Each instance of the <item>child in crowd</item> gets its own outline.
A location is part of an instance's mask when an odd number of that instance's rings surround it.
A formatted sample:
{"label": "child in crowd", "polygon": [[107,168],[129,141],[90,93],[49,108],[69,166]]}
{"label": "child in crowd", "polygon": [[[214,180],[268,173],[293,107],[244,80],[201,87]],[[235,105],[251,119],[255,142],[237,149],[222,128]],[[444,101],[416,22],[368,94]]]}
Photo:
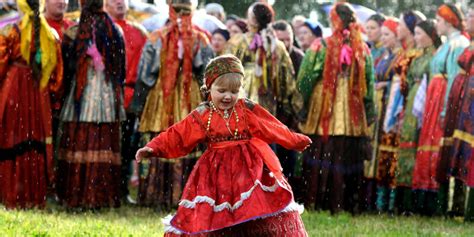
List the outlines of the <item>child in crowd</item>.
{"label": "child in crowd", "polygon": [[157,157],[174,158],[180,157],[192,151],[198,143],[206,143],[207,149],[195,166],[185,187],[177,212],[165,226],[165,236],[185,236],[189,235],[212,236],[307,236],[300,214],[302,208],[294,202],[292,190],[282,173],[282,169],[278,159],[268,144],[277,143],[288,149],[303,150],[312,142],[307,136],[293,132],[260,106],[246,99],[238,99],[244,76],[244,71],[240,60],[233,55],[223,55],[212,60],[205,69],[203,92],[207,101],[201,104],[184,119],[160,134],[144,147],[137,151],[136,158],[138,162],[145,158]]}

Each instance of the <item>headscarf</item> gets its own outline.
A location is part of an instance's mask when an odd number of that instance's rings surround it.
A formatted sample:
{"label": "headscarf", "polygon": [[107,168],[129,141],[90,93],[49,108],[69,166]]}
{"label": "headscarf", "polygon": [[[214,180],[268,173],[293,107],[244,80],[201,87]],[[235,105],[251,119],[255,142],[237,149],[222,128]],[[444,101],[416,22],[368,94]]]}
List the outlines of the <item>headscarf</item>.
{"label": "headscarf", "polygon": [[304,25],[308,27],[311,31],[314,36],[320,38],[318,37],[322,37],[322,30],[321,26],[317,21],[313,21],[309,19],[307,19],[304,21]]}
{"label": "headscarf", "polygon": [[218,29],[220,28],[216,29],[213,33],[213,35],[215,34],[219,34],[223,36],[227,42],[230,38],[230,34],[229,31],[228,31],[224,29]]}
{"label": "headscarf", "polygon": [[438,9],[437,14],[452,25],[459,30],[462,31],[464,30],[463,19],[462,13],[461,12],[455,5],[449,4],[442,4]]}
{"label": "headscarf", "polygon": [[[40,82],[40,89],[45,89],[47,86],[51,75],[57,64],[57,39],[50,29],[48,24],[44,17],[40,15],[40,3],[36,0],[30,0],[32,1],[36,1],[38,9],[32,9],[28,0],[17,0],[19,10],[24,13],[19,26],[21,34],[21,54],[23,58],[33,69],[33,74]],[[35,34],[39,34],[39,39],[38,36]]]}
{"label": "headscarf", "polygon": [[399,23],[398,19],[390,17],[391,18],[387,18],[382,25],[386,27],[396,35],[397,35],[397,28]]}
{"label": "headscarf", "polygon": [[402,18],[407,27],[410,31],[412,35],[414,35],[414,31],[417,24],[422,21],[426,20],[426,18],[424,14],[418,11],[408,11],[404,13],[403,12]]}
{"label": "headscarf", "polygon": [[342,70],[343,65],[350,67],[349,92],[350,94],[349,99],[351,119],[355,123],[359,122],[361,113],[364,109],[363,98],[367,93],[365,69],[366,64],[365,59],[368,49],[361,36],[361,27],[357,22],[353,10],[351,15],[342,17],[350,19],[344,22],[337,11],[338,7],[345,4],[350,10],[350,6],[345,3],[336,3],[330,12],[330,17],[333,27],[333,35],[327,38],[327,49],[323,74],[322,122],[323,134],[323,139],[327,140],[329,133],[329,129],[330,119],[332,115],[332,109],[335,102],[338,76]]}
{"label": "headscarf", "polygon": [[422,21],[416,25],[420,28],[432,39],[435,48],[438,48],[441,44],[441,40],[438,34],[437,33],[435,26],[435,22],[432,20],[424,20],[426,21]]}
{"label": "headscarf", "polygon": [[210,89],[215,80],[221,76],[225,74],[232,73],[236,73],[244,75],[244,70],[241,62],[236,56],[229,54],[217,57],[210,61],[206,67],[204,75],[204,81],[206,89]]}

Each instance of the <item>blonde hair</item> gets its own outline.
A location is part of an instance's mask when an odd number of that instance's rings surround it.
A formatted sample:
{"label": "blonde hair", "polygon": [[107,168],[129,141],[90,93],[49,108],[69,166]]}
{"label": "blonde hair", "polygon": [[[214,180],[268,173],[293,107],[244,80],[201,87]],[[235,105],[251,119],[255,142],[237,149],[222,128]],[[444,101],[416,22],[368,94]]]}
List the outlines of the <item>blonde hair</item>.
{"label": "blonde hair", "polygon": [[220,86],[218,87],[223,87],[227,88],[231,90],[236,90],[241,88],[242,86],[243,77],[241,74],[237,73],[226,73],[228,74],[224,74],[217,78],[215,81],[211,86],[211,87],[215,85]]}

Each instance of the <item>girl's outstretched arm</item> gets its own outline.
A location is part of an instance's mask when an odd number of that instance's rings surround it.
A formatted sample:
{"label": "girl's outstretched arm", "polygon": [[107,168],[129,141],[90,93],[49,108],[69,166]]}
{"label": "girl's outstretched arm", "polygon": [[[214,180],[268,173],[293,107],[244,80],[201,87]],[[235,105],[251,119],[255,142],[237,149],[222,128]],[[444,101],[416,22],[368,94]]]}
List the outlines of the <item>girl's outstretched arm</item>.
{"label": "girl's outstretched arm", "polygon": [[275,143],[279,144],[288,149],[292,149],[300,151],[304,150],[311,142],[310,138],[302,134],[291,131],[287,126],[282,123],[261,106],[250,101],[246,101],[247,107],[250,111],[248,114],[249,118],[249,128],[252,135],[257,137],[263,140],[268,143]]}
{"label": "girl's outstretched arm", "polygon": [[136,154],[136,160],[139,161],[144,158],[154,157],[167,158],[179,158],[191,152],[195,148],[198,143],[202,142],[205,138],[205,133],[198,121],[200,115],[195,111],[191,112],[185,119],[175,124],[154,138],[144,147],[138,150]]}

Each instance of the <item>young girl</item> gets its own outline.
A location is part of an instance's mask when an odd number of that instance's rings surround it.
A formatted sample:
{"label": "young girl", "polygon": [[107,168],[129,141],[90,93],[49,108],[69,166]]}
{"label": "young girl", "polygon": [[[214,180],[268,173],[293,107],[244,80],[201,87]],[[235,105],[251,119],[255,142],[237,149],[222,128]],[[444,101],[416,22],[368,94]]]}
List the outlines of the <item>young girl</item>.
{"label": "young girl", "polygon": [[238,99],[239,92],[244,74],[242,65],[239,59],[231,55],[223,55],[212,60],[206,68],[204,92],[208,101],[201,104],[182,121],[174,125],[156,137],[144,147],[137,151],[136,158],[139,163],[144,158],[156,157],[175,158],[190,153],[198,143],[206,143],[208,148],[194,167],[185,188],[176,214],[165,227],[165,236],[187,235],[214,236],[307,236],[303,223],[297,211],[302,209],[294,202],[291,188],[283,176],[280,163],[268,144],[276,142],[288,149],[303,150],[312,142],[308,137],[291,131],[262,107],[246,99]]}

